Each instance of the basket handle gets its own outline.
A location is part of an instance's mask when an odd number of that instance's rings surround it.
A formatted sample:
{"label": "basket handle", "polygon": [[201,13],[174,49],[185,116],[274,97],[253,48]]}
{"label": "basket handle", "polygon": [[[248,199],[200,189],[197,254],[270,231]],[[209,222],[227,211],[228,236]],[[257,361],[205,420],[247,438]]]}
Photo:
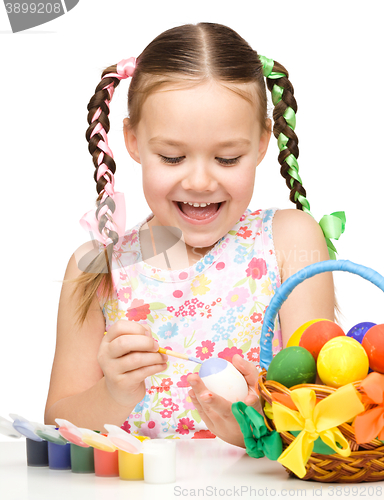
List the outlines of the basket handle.
{"label": "basket handle", "polygon": [[278,289],[267,308],[263,323],[260,341],[260,366],[267,370],[272,359],[272,341],[274,329],[274,322],[280,308],[294,288],[305,280],[321,273],[332,271],[343,271],[358,275],[374,284],[384,292],[384,277],[377,272],[367,267],[352,262],[347,260],[328,260],[308,265],[288,278]]}

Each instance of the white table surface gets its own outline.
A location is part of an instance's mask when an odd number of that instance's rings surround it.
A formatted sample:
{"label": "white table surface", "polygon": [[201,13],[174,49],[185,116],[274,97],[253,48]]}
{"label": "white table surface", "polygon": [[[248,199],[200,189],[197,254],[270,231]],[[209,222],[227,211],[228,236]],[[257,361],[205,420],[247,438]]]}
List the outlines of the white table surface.
{"label": "white table surface", "polygon": [[108,478],[98,477],[94,474],[77,474],[68,470],[64,471],[51,470],[47,467],[28,467],[26,461],[26,449],[25,438],[11,442],[0,442],[0,500],[86,500],[90,499],[95,500],[166,500],[192,498],[333,498],[384,498],[384,482],[351,484],[323,483],[304,481],[289,477],[282,465],[264,458],[254,459],[245,454],[244,450],[228,444],[220,440],[177,440],[177,459],[176,482],[171,484],[157,485],[148,484],[143,481],[125,481],[116,477]]}

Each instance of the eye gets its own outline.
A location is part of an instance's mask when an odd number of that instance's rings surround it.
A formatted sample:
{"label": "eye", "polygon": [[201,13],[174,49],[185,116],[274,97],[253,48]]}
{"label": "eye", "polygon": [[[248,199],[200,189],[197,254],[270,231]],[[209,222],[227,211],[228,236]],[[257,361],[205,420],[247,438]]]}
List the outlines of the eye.
{"label": "eye", "polygon": [[[239,163],[240,157],[239,155],[239,157],[228,159],[216,157],[220,164],[225,165],[235,165]],[[168,164],[176,164],[180,162],[184,157],[185,156],[172,158],[170,157],[166,157],[162,155],[159,155],[162,162]]]}
{"label": "eye", "polygon": [[239,157],[228,159],[220,158],[216,157],[217,160],[223,165],[235,165],[239,163],[240,157],[239,155]]}
{"label": "eye", "polygon": [[184,157],[177,157],[173,158],[167,157],[160,155],[160,159],[163,163],[172,164],[176,164],[180,162]]}

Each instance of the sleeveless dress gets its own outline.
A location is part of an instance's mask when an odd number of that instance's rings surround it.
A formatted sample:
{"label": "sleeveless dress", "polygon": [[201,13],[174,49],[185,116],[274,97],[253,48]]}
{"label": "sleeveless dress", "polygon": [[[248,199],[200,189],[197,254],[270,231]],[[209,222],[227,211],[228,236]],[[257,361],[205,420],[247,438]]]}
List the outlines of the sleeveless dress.
{"label": "sleeveless dress", "polygon": [[[126,232],[117,255],[120,266],[115,298],[106,302],[99,297],[99,302],[105,318],[106,330],[119,319],[126,319],[150,326],[153,338],[159,342],[159,346],[196,357],[203,361],[213,357],[223,358],[230,361],[236,352],[259,367],[259,343],[264,313],[276,289],[281,284],[272,235],[272,222],[276,209],[252,211],[248,208],[233,228],[202,258],[192,266],[180,270],[158,269],[142,260],[139,232],[140,228],[153,217],[152,213],[144,220]],[[143,400],[138,403],[122,428],[135,435],[143,435],[152,438],[211,438],[216,437],[206,428],[188,394],[187,374],[198,371],[201,365],[169,356],[166,370],[145,380],[146,394]],[[282,349],[282,339],[278,316],[275,322],[273,342],[273,356]]]}

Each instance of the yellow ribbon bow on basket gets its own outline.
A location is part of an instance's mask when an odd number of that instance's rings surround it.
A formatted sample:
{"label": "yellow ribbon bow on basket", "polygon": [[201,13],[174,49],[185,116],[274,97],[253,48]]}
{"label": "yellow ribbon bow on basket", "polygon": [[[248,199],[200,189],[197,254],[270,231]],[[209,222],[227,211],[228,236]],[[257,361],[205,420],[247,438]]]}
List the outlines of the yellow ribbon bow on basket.
{"label": "yellow ribbon bow on basket", "polygon": [[279,462],[301,478],[306,475],[306,465],[312,452],[314,443],[318,437],[336,452],[344,457],[349,456],[351,452],[348,442],[337,426],[347,422],[363,411],[364,407],[356,390],[351,383],[340,388],[316,404],[316,394],[314,390],[305,388],[291,390],[290,395],[298,411],[293,410],[278,402],[272,402],[273,421],[278,432],[291,431],[302,431],[278,458]]}

